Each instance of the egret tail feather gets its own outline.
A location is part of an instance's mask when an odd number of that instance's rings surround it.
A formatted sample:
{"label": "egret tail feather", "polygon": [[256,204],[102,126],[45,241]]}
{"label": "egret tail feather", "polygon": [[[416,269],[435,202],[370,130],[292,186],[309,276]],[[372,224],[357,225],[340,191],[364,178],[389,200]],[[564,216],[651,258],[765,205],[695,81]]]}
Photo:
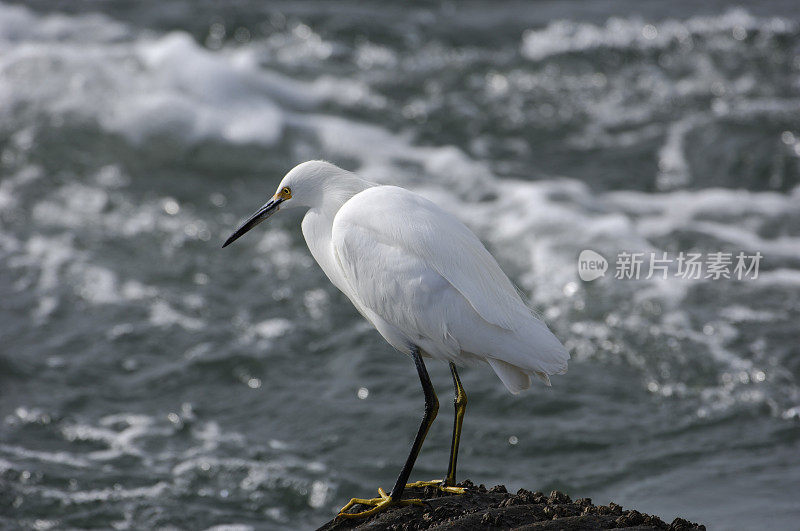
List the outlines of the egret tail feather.
{"label": "egret tail feather", "polygon": [[487,361],[509,391],[513,394],[517,394],[521,391],[527,389],[531,386],[531,381],[530,376],[517,367],[498,359],[488,358]]}

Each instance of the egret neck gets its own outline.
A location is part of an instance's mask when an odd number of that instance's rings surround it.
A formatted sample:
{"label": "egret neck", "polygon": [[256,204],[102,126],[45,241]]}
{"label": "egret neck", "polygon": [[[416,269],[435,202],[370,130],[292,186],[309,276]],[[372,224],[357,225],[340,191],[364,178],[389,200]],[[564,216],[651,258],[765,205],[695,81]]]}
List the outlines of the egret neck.
{"label": "egret neck", "polygon": [[330,186],[328,190],[323,190],[319,197],[305,214],[301,225],[303,236],[312,255],[331,282],[351,299],[358,310],[364,317],[370,320],[364,309],[357,304],[357,298],[352,296],[352,291],[346,281],[341,275],[331,243],[333,221],[338,211],[347,201],[360,192],[377,185],[359,178],[355,174],[336,168],[340,174],[330,177],[336,181],[336,186]]}

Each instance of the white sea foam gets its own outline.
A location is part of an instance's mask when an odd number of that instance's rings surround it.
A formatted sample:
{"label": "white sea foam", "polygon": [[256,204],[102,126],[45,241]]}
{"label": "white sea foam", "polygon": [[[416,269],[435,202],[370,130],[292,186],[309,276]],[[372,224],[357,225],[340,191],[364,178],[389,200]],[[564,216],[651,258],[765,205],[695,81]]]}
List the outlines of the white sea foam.
{"label": "white sea foam", "polygon": [[711,40],[710,45],[718,48],[737,46],[742,39],[740,35],[755,31],[766,31],[776,34],[785,34],[797,30],[793,22],[781,18],[763,19],[755,17],[741,9],[736,9],[719,16],[693,17],[687,20],[670,19],[655,23],[649,23],[638,17],[624,18],[612,17],[603,25],[565,20],[552,21],[542,30],[529,30],[524,33],[522,43],[522,54],[533,60],[539,60],[558,54],[604,48],[629,50],[634,49],[659,49],[673,45],[682,46],[689,50],[693,46],[692,38],[701,36]]}
{"label": "white sea foam", "polygon": [[167,302],[163,300],[156,300],[151,307],[150,320],[153,325],[160,327],[166,327],[174,325],[180,326],[188,330],[199,330],[204,326],[204,322],[200,319],[191,317],[180,312],[174,308]]}
{"label": "white sea foam", "polygon": [[259,322],[253,325],[254,331],[260,336],[266,339],[273,339],[283,335],[293,328],[291,321],[281,318],[275,318]]}
{"label": "white sea foam", "polygon": [[[15,255],[9,262],[12,267],[25,269],[36,277],[34,284],[41,297],[41,303],[34,311],[34,317],[38,319],[46,319],[59,304],[63,293],[62,288],[69,285],[74,294],[91,303],[96,305],[119,303],[130,300],[154,297],[158,291],[135,280],[126,280],[121,284],[116,273],[110,269],[94,263],[88,253],[76,249],[73,236],[69,233],[54,237],[34,235],[25,244],[24,253]],[[163,325],[170,317],[163,307],[154,307],[154,324]],[[73,210],[65,209],[67,219],[81,216],[81,206]],[[173,314],[170,323],[181,321]],[[24,289],[26,285],[20,285],[18,289]],[[191,320],[182,323],[192,325]]]}
{"label": "white sea foam", "polygon": [[[787,194],[728,189],[674,190],[697,180],[688,170],[686,138],[690,131],[722,116],[783,112],[799,108],[795,100],[749,98],[665,126],[649,124],[658,102],[679,95],[701,94],[717,80],[710,64],[698,64],[686,79],[639,87],[649,98],[640,105],[623,106],[625,94],[611,89],[603,101],[585,104],[589,124],[572,139],[589,149],[603,142],[634,143],[638,137],[657,138],[665,132],[664,144],[658,152],[658,193],[635,191],[597,192],[580,181],[553,178],[533,182],[498,178],[487,163],[454,146],[421,146],[406,132],[395,132],[371,123],[325,113],[324,102],[380,108],[387,103],[360,81],[325,77],[301,82],[263,67],[258,57],[270,43],[214,51],[204,48],[182,31],[159,35],[135,31],[101,17],[41,16],[20,7],[0,6],[0,75],[14,83],[0,85],[0,116],[14,125],[12,110],[21,106],[50,117],[76,115],[138,143],[160,132],[187,143],[210,139],[230,143],[276,144],[287,130],[309,133],[317,142],[313,150],[355,161],[355,168],[368,179],[422,190],[475,229],[507,265],[514,267],[525,291],[554,318],[588,303],[575,269],[575,256],[586,247],[605,254],[625,250],[657,251],[661,241],[676,242],[683,231],[691,230],[704,242],[756,251],[789,263],[800,247],[800,238],[790,234],[766,237],[760,229],[783,216],[795,216],[800,187]],[[45,297],[33,314],[45,320],[59,305],[58,287],[67,281],[84,301],[97,305],[136,300],[146,301],[148,326],[201,331],[208,323],[196,316],[206,299],[195,297],[160,299],[156,287],[111,271],[76,246],[72,231],[96,228],[111,236],[161,235],[169,254],[187,242],[220,231],[169,196],[135,203],[123,192],[130,179],[120,167],[110,166],[87,182],[56,186],[34,203],[33,218],[38,225],[61,232],[59,236],[34,235],[24,242],[0,239],[4,248],[22,247],[12,263],[31,272],[33,285]],[[524,34],[521,53],[538,62],[563,53],[604,48],[643,49],[691,46],[694,38],[703,36],[709,49],[736,47],[741,31],[780,35],[797,30],[793,23],[734,11],[721,16],[651,23],[635,18],[613,19],[604,25],[561,21]],[[631,334],[649,325],[695,345],[724,369],[760,370],[726,348],[726,337],[708,337],[680,309],[692,286],[679,280],[645,282],[612,289],[607,278],[596,284],[635,305],[659,306],[660,316],[639,317],[637,306],[627,307],[619,323]],[[490,92],[498,99],[516,86],[549,91],[585,90],[585,86],[605,87],[613,81],[595,74],[563,78],[522,71],[489,77]],[[280,229],[267,231],[256,247],[260,251],[270,250],[268,267],[280,278],[311,262],[305,252],[282,245],[292,238]],[[586,321],[571,328],[576,345],[591,354],[598,344],[612,343],[614,328],[603,322]],[[17,192],[43,173],[34,166],[0,183],[0,211],[15,209]],[[328,48],[322,39],[307,35],[302,44],[290,35],[284,57],[324,58]],[[290,330],[282,321],[270,320],[246,326],[248,337],[274,338]],[[761,273],[760,285],[797,286],[797,271],[788,267]],[[392,55],[362,47],[358,55],[363,63],[392,66]],[[726,79],[737,94],[753,91],[752,79]],[[15,149],[23,152],[33,133],[23,129],[14,136]],[[309,315],[320,315],[318,294],[305,294]],[[629,353],[631,363],[646,368],[645,354]],[[741,321],[741,312],[721,315],[730,322]],[[624,132],[607,132],[620,124],[627,127]],[[732,229],[731,219],[749,221]]]}
{"label": "white sea foam", "polygon": [[99,502],[109,502],[134,499],[153,499],[163,495],[170,489],[170,485],[164,482],[158,482],[152,485],[141,487],[127,488],[119,487],[70,492],[56,489],[44,488],[39,490],[44,496],[60,500],[66,503],[73,504],[87,504]]}
{"label": "white sea foam", "polygon": [[15,461],[25,460],[42,461],[40,462],[53,463],[78,468],[90,466],[91,462],[89,460],[66,451],[54,452],[31,450],[23,447],[10,445],[0,445],[0,453],[12,456]]}
{"label": "white sea foam", "polygon": [[218,139],[226,142],[272,144],[280,139],[287,113],[294,109],[305,109],[327,101],[348,105],[365,102],[374,106],[383,106],[383,101],[359,82],[325,76],[312,82],[297,81],[261,67],[255,49],[210,51],[197,44],[188,33],[176,31],[162,36],[133,32],[99,15],[76,17],[34,15],[23,7],[0,5],[0,44],[0,74],[10,82],[0,85],[0,115],[13,124],[9,110],[23,106],[54,116],[76,115],[96,122],[105,129],[138,142],[157,134],[166,134],[190,142],[206,139]]}

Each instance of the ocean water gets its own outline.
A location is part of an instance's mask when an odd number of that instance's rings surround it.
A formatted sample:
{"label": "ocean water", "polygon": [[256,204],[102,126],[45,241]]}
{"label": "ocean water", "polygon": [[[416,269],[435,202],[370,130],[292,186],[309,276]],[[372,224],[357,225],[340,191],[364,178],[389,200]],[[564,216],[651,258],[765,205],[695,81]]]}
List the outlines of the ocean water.
{"label": "ocean water", "polygon": [[[465,368],[461,375],[469,396],[458,474],[479,483],[568,493],[658,514],[667,521],[681,515],[719,529],[796,529],[800,511],[800,16],[795,2],[557,2],[365,4],[360,2],[61,2],[0,3],[0,528],[238,528],[246,529],[312,528],[331,518],[346,500],[392,486],[421,416],[422,396],[411,360],[391,350],[326,279],[306,250],[295,213],[283,212],[224,251],[219,246],[240,220],[271,195],[283,174],[299,161],[324,157],[377,182],[404,185],[437,201],[474,229],[572,353],[569,373],[514,398],[487,367]],[[762,253],[758,279],[615,279],[613,258],[620,252]],[[446,365],[428,363],[443,406],[411,477],[427,480],[444,474],[449,446],[451,388]],[[578,279],[577,256],[590,248],[612,261],[605,276],[589,283]]]}

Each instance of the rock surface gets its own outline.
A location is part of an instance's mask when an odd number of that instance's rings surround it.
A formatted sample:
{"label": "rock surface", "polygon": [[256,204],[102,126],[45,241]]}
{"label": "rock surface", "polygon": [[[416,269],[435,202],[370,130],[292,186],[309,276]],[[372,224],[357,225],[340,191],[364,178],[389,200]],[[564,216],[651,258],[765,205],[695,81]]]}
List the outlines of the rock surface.
{"label": "rock surface", "polygon": [[[626,510],[614,503],[604,506],[594,506],[588,497],[573,501],[566,494],[556,491],[551,492],[549,496],[521,489],[515,494],[508,493],[504,486],[496,486],[487,490],[483,485],[475,486],[468,480],[458,485],[468,488],[464,495],[445,494],[433,487],[406,489],[403,498],[419,498],[425,501],[425,506],[402,506],[394,507],[368,518],[358,519],[336,518],[322,526],[320,530],[330,531],[337,530],[442,530],[446,529],[473,530],[493,529],[536,530],[633,529],[638,531],[653,530],[706,530],[704,526],[679,518],[668,524],[657,517],[641,513],[635,510]],[[367,509],[361,505],[350,509],[355,512]]]}

